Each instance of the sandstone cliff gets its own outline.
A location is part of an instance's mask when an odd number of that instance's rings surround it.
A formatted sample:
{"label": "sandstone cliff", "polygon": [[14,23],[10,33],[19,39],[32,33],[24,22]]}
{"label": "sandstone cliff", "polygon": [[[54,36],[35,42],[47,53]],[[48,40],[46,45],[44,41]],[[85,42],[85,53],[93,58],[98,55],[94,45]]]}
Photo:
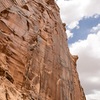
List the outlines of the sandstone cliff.
{"label": "sandstone cliff", "polygon": [[65,31],[65,26],[61,21],[59,13],[59,9],[58,7],[53,0],[0,0],[0,100],[85,100],[85,98],[84,93],[79,81],[78,75],[76,69],[76,64],[77,56],[71,56],[67,44],[67,39]]}

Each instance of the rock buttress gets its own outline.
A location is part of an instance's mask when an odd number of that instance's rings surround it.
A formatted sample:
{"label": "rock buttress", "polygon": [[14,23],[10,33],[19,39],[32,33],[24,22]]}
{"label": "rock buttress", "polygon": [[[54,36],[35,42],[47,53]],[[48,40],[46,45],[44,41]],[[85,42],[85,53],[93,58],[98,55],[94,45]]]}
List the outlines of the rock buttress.
{"label": "rock buttress", "polygon": [[59,9],[58,7],[53,0],[0,0],[0,100],[85,100],[85,98],[84,93],[79,81],[78,75],[76,69],[76,57],[70,55],[69,50],[67,45],[67,41],[64,24],[62,24],[59,13]]}

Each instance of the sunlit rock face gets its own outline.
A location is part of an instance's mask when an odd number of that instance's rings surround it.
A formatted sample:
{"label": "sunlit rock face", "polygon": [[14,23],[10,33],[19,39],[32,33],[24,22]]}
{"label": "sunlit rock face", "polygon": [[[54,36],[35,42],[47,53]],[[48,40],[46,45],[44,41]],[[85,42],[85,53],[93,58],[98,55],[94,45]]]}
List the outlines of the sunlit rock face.
{"label": "sunlit rock face", "polygon": [[69,52],[69,50],[67,44],[67,39],[65,31],[65,24],[62,23],[60,18],[58,6],[55,4],[54,0],[0,0],[0,100],[86,100],[84,94],[82,87],[81,88],[76,68],[76,60],[79,58],[76,56],[72,56]]}

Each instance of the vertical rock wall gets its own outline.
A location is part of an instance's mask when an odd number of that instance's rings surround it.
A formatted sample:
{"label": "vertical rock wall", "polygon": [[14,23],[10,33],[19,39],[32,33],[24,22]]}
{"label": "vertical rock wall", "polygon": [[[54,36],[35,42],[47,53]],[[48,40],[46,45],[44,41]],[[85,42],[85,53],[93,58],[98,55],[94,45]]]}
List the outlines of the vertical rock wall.
{"label": "vertical rock wall", "polygon": [[54,0],[0,0],[0,100],[85,100],[84,92],[83,91],[79,81],[78,75],[76,69],[76,64],[77,56],[72,56],[69,52],[69,50],[67,44],[67,39],[65,31],[65,26],[61,21],[59,13],[59,9],[57,5],[55,4]]}

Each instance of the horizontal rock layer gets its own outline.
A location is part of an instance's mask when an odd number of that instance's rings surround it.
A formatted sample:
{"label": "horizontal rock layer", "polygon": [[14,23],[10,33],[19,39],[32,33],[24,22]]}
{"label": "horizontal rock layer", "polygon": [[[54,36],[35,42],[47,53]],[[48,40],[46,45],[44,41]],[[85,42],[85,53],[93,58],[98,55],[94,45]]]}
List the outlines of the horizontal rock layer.
{"label": "horizontal rock layer", "polygon": [[78,75],[76,69],[76,64],[77,56],[72,56],[69,51],[67,44],[67,39],[65,31],[65,24],[62,23],[60,17],[59,13],[59,9],[58,7],[53,0],[0,0],[0,100],[85,100],[85,98],[84,93],[79,81]]}

